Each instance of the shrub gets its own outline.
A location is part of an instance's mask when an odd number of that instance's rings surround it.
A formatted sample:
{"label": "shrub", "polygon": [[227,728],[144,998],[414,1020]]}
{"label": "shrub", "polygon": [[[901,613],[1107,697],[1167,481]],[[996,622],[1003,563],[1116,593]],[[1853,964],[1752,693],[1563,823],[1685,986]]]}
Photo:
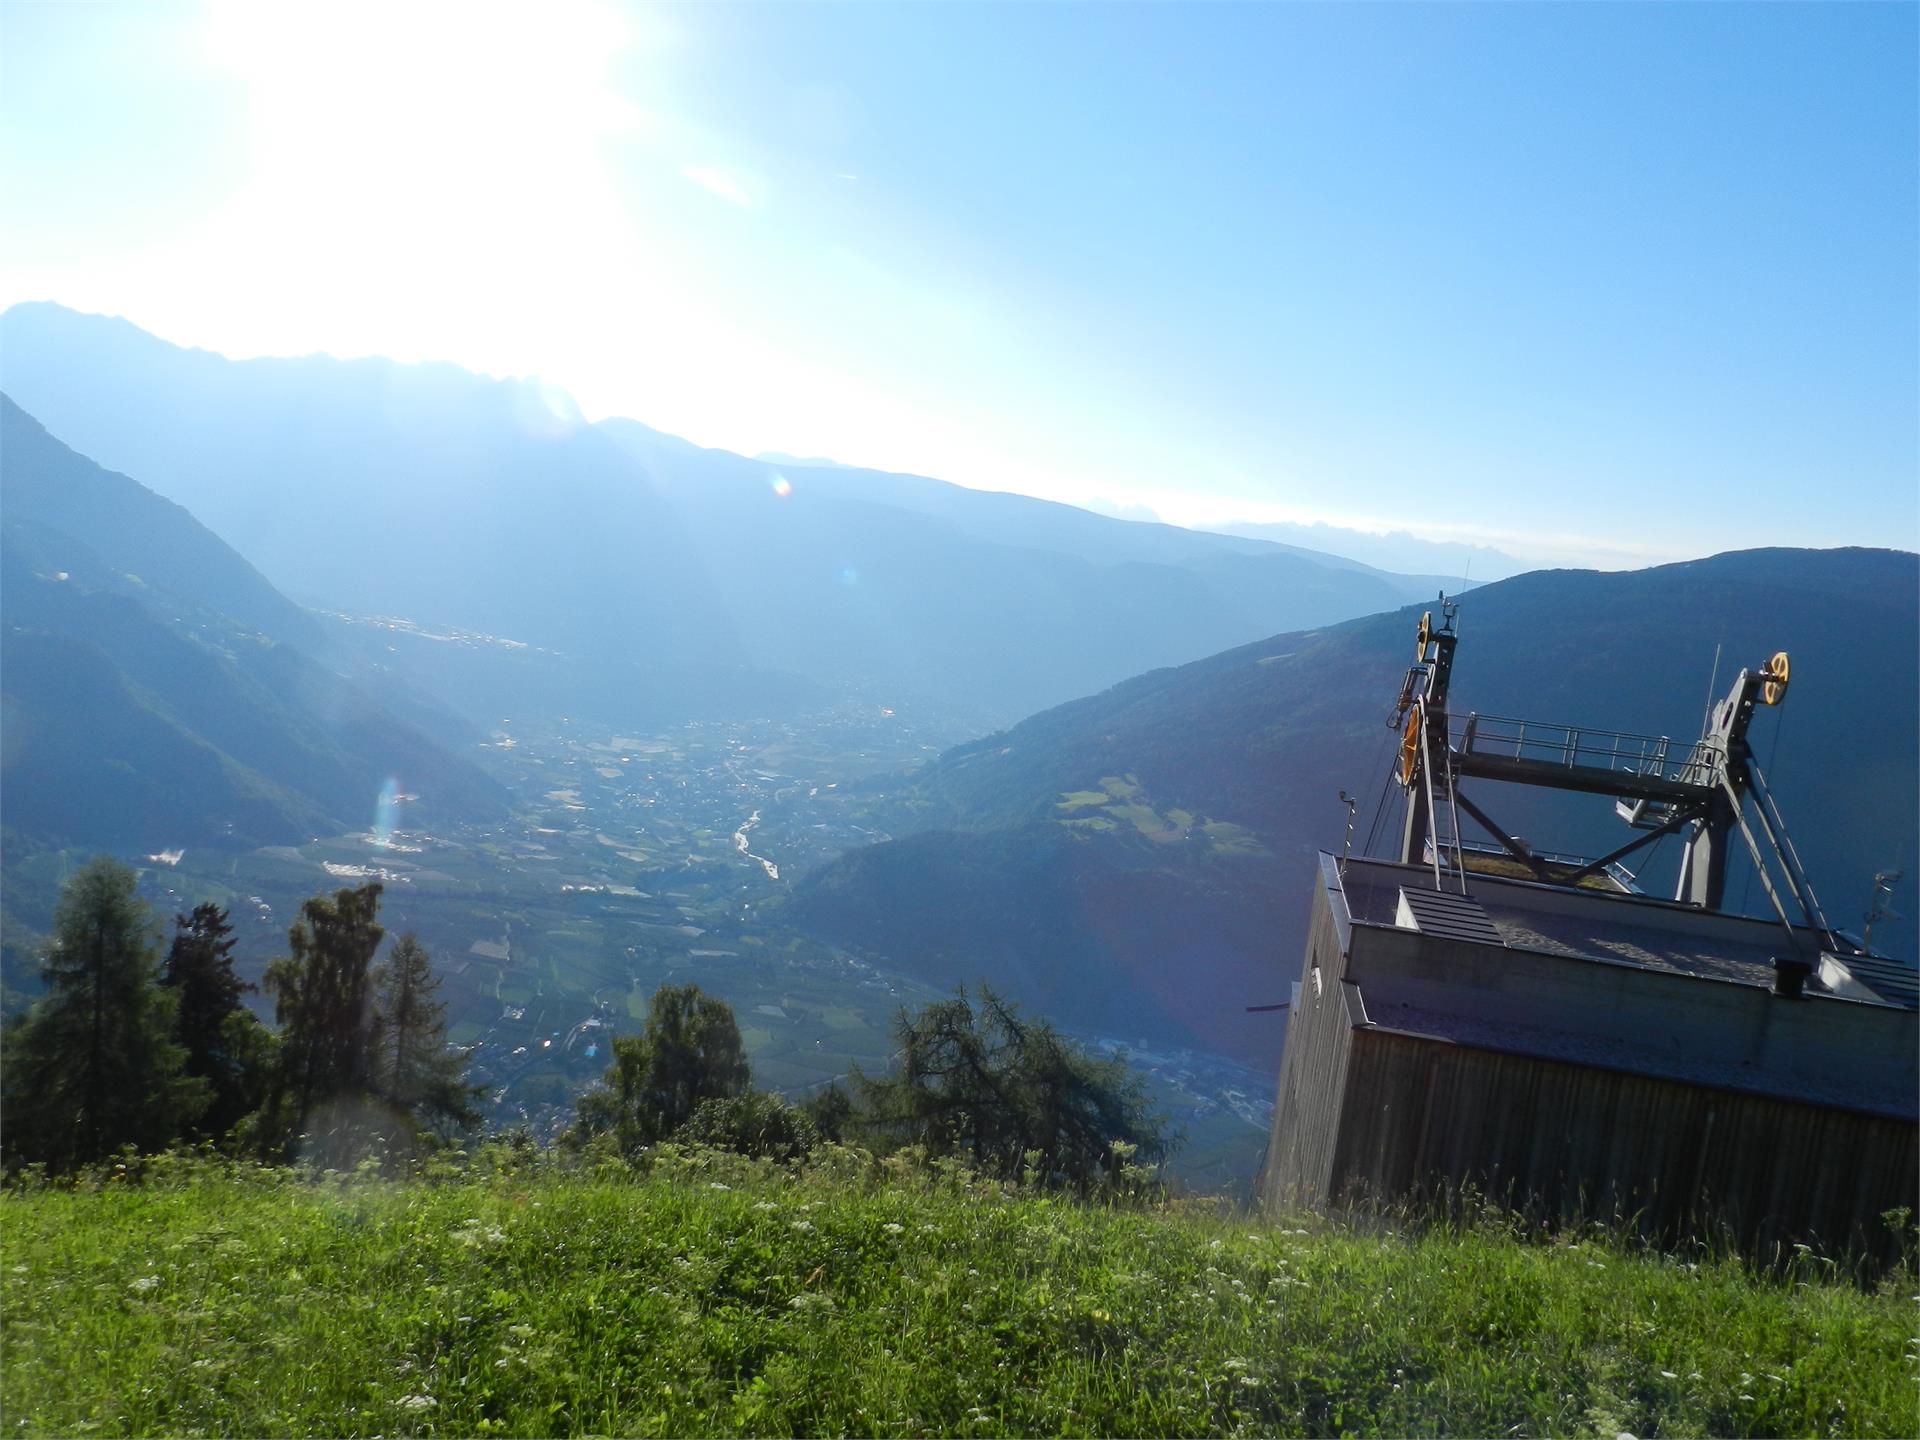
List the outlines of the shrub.
{"label": "shrub", "polygon": [[788,1161],[807,1156],[819,1142],[819,1133],[808,1115],[775,1093],[750,1090],[740,1095],[704,1100],[673,1138],[679,1143],[704,1145],[749,1156]]}

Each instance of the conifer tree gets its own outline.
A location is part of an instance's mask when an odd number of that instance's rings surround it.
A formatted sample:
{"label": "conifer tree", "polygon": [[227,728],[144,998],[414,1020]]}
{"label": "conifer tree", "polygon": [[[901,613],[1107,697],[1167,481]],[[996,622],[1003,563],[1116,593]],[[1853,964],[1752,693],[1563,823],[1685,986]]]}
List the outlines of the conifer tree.
{"label": "conifer tree", "polygon": [[893,1074],[877,1079],[855,1075],[863,1103],[851,1122],[882,1143],[919,1144],[935,1155],[958,1154],[983,1173],[1081,1191],[1118,1176],[1124,1163],[1137,1154],[1143,1163],[1161,1160],[1170,1148],[1139,1081],[1120,1061],[1090,1057],[1044,1022],[1024,1019],[1015,1007],[983,986],[976,1006],[965,994],[898,1017],[899,1064]]}
{"label": "conifer tree", "polygon": [[643,1034],[613,1040],[614,1060],[599,1084],[580,1098],[572,1138],[577,1141],[602,1133],[614,1134],[622,1150],[632,1151],[667,1138],[688,1121],[703,1101],[740,1095],[748,1088],[750,1073],[736,1019],[727,1003],[704,994],[697,986],[662,986],[652,998]]}
{"label": "conifer tree", "polygon": [[176,930],[159,983],[173,991],[179,1004],[175,1035],[186,1051],[186,1071],[209,1082],[212,1103],[197,1125],[198,1134],[220,1139],[261,1102],[267,1077],[264,1067],[269,1054],[270,1038],[240,998],[256,987],[237,978],[230,956],[235,943],[227,911],[218,905],[203,902],[189,915],[176,916]]}
{"label": "conifer tree", "polygon": [[[318,1107],[340,1101],[349,1109],[367,1097],[369,1087],[370,965],[385,931],[376,922],[381,885],[374,883],[307,900],[289,933],[290,955],[274,962],[265,973],[264,987],[274,997],[280,1033],[279,1061],[259,1127],[257,1139],[265,1151],[289,1153]],[[325,1148],[325,1136],[314,1136],[313,1153]],[[328,1122],[328,1129],[341,1129],[350,1122]]]}
{"label": "conifer tree", "polygon": [[447,1048],[444,1003],[437,998],[439,979],[432,972],[428,952],[413,933],[400,937],[385,963],[376,970],[372,1051],[372,1073],[376,1092],[396,1110],[444,1135],[477,1124],[482,1116],[475,1103],[482,1087],[471,1085],[464,1078],[466,1057]]}
{"label": "conifer tree", "polygon": [[173,1141],[208,1105],[208,1086],[184,1072],[185,1052],[174,1040],[175,997],[157,984],[157,947],[151,911],[137,895],[135,872],[108,857],[99,857],[75,874],[62,891],[41,966],[48,992],[27,1018],[9,1029],[5,1049],[5,1145],[9,1160],[40,1160],[60,1169],[104,1158],[124,1146],[155,1150]]}

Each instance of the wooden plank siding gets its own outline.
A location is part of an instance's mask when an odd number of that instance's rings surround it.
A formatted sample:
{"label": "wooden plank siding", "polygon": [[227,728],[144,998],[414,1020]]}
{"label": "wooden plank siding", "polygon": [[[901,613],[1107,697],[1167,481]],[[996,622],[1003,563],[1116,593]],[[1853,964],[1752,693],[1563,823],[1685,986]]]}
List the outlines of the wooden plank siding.
{"label": "wooden plank siding", "polygon": [[1350,1045],[1359,1013],[1342,980],[1342,948],[1333,911],[1324,902],[1313,907],[1308,946],[1298,998],[1289,1015],[1267,1158],[1260,1180],[1261,1201],[1269,1210],[1321,1205],[1328,1197]]}
{"label": "wooden plank siding", "polygon": [[[1338,1114],[1296,1097],[1290,1112],[1322,1135],[1284,1138],[1276,1117],[1276,1144],[1303,1161],[1297,1173],[1283,1160],[1274,1179],[1310,1181],[1288,1197],[1306,1200],[1309,1188],[1339,1204],[1443,1195],[1469,1184],[1503,1202],[1560,1218],[1629,1216],[1650,1239],[1725,1233],[1751,1254],[1769,1254],[1785,1242],[1806,1241],[1827,1254],[1858,1250],[1891,1261],[1898,1245],[1879,1217],[1897,1206],[1920,1212],[1920,1127],[1909,1121],[1515,1054],[1377,1028],[1359,1028],[1332,1047],[1318,1034],[1304,1039],[1338,1057]],[[1302,1062],[1299,1078],[1311,1084],[1329,1067]],[[1326,1170],[1316,1170],[1328,1145],[1334,1152]],[[1290,1027],[1287,1061],[1296,1056]]]}

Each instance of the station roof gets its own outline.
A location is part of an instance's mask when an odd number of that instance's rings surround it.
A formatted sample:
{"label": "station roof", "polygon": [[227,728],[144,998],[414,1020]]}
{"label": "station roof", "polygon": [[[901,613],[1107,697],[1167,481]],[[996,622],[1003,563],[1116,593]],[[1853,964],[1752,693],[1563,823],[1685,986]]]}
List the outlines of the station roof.
{"label": "station roof", "polygon": [[[1359,857],[1340,863],[1322,855],[1326,894],[1349,949],[1348,926],[1417,931],[1448,948],[1414,961],[1377,958],[1356,966],[1350,991],[1356,1024],[1450,1044],[1911,1119],[1920,1111],[1914,1076],[1920,1029],[1913,1022],[1913,966],[1877,957],[1826,956],[1803,988],[1815,1011],[1775,1013],[1774,1021],[1820,1022],[1790,1026],[1770,1049],[1765,1007],[1804,1003],[1772,997],[1775,956],[1787,948],[1778,922],[1718,913],[1632,893],[1568,888],[1497,876],[1450,877],[1436,896],[1432,869]],[[1542,978],[1567,960],[1665,978],[1648,989]],[[1701,982],[1703,989],[1683,995],[1668,988],[1680,976]],[[1511,953],[1515,966],[1487,968],[1483,959]]]}
{"label": "station roof", "polygon": [[[1507,947],[1771,987],[1775,976],[1773,958],[1786,948],[1778,921],[1702,911],[1688,905],[1625,892],[1549,886],[1530,881],[1469,872],[1464,891],[1479,907]],[[1402,888],[1433,889],[1432,870],[1357,856],[1346,861],[1342,887],[1350,919],[1369,924],[1396,925]],[[1831,966],[1808,978],[1807,991],[1906,1009],[1915,1009],[1914,966],[1884,957],[1838,957],[1854,985],[1827,984]],[[1458,878],[1449,876],[1445,888],[1458,891]]]}

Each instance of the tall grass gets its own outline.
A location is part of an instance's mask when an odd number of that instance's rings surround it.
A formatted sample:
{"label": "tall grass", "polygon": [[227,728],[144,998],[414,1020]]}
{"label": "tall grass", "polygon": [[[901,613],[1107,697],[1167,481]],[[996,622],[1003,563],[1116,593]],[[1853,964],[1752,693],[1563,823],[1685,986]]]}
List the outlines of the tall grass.
{"label": "tall grass", "polygon": [[0,1396],[7,1434],[1047,1434],[1912,1435],[1920,1432],[1915,1337],[1920,1287],[1909,1267],[1870,1290],[1808,1274],[1757,1273],[1731,1258],[1675,1259],[1590,1235],[1519,1239],[1495,1221],[1369,1232],[1305,1222],[1276,1225],[1161,1205],[1096,1206],[1001,1190],[959,1172],[835,1151],[797,1170],[664,1146],[642,1173],[612,1163],[570,1171],[502,1148],[405,1184],[365,1173],[325,1178],[170,1156],[141,1174],[106,1169],[69,1188],[30,1184],[0,1196]]}

